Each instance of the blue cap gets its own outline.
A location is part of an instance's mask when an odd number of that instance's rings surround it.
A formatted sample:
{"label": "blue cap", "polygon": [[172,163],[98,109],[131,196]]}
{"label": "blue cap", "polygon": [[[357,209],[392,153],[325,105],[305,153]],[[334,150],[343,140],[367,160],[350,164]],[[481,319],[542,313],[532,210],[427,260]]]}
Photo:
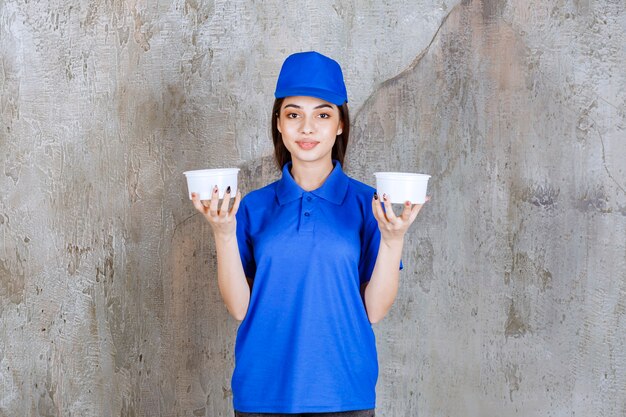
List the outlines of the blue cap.
{"label": "blue cap", "polygon": [[283,63],[278,79],[275,92],[275,98],[281,98],[292,96],[309,96],[318,98],[340,106],[347,102],[347,93],[340,65],[332,59],[314,51],[291,54]]}

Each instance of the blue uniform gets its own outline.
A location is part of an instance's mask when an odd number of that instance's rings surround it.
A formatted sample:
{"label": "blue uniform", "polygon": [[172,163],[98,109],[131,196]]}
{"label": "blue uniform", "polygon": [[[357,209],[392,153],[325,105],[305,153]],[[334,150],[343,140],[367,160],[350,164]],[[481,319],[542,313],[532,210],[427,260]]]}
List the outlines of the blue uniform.
{"label": "blue uniform", "polygon": [[321,187],[313,191],[304,191],[294,180],[290,173],[291,162],[285,165],[281,179],[244,196],[237,214],[237,239],[245,274],[253,283],[248,311],[238,330],[235,351],[235,368],[232,380],[235,410],[243,412],[280,413],[333,412],[375,408],[375,389],[378,373],[375,337],[360,294],[360,285],[370,279],[378,252],[380,233],[370,205],[375,189],[347,176],[338,161],[333,161],[334,169]]}

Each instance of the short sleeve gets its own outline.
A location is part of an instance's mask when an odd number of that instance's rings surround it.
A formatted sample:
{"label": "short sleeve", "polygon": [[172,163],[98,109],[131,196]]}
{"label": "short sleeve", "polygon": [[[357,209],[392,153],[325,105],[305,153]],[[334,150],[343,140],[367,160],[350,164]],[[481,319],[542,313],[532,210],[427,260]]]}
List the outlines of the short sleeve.
{"label": "short sleeve", "polygon": [[236,214],[237,226],[236,232],[239,251],[240,256],[244,272],[246,277],[252,279],[254,278],[256,271],[256,264],[254,259],[254,255],[252,241],[250,234],[250,216],[244,200],[242,200],[240,207]]}
{"label": "short sleeve", "polygon": [[366,223],[363,228],[361,238],[361,252],[359,266],[359,275],[361,284],[370,280],[375,264],[380,243],[380,232],[376,219],[372,217],[367,219]]}

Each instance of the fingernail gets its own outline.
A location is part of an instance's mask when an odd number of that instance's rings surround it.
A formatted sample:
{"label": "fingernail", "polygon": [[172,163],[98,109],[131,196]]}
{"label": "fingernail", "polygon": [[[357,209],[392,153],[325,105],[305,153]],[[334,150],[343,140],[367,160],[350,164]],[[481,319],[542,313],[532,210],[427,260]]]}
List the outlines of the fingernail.
{"label": "fingernail", "polygon": [[214,187],[214,188],[213,192],[216,193],[218,192],[218,188],[216,184]]}
{"label": "fingernail", "polygon": [[385,192],[383,195],[383,200],[387,201],[387,196]]}
{"label": "fingernail", "polygon": [[229,194],[230,194],[231,190],[231,188],[229,185],[226,190],[226,193]]}
{"label": "fingernail", "polygon": [[410,206],[411,205],[410,201],[407,200],[405,203],[406,206]]}
{"label": "fingernail", "polygon": [[379,196],[378,198],[378,195],[376,191],[374,194],[374,199],[377,200],[378,200]]}

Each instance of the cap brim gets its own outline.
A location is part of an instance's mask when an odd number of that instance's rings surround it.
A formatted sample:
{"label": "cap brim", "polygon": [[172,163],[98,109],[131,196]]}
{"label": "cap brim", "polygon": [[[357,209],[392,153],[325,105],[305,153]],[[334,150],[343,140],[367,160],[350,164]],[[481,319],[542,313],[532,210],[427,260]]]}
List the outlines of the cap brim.
{"label": "cap brim", "polygon": [[340,106],[347,102],[347,97],[343,96],[327,90],[311,88],[312,87],[293,87],[288,89],[276,90],[275,95],[276,98],[283,98],[293,96],[308,96],[318,98],[327,101],[336,105]]}

